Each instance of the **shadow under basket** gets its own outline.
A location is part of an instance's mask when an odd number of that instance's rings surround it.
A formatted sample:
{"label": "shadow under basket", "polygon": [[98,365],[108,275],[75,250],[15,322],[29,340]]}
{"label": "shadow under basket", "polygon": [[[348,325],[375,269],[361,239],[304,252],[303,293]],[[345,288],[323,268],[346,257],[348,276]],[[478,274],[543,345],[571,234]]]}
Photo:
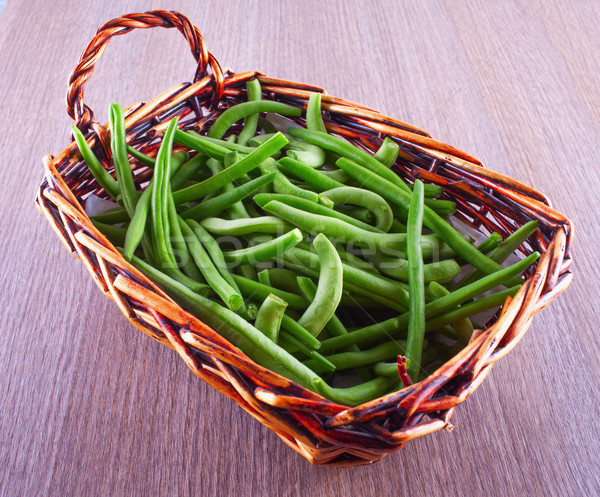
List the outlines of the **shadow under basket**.
{"label": "shadow under basket", "polygon": [[[70,78],[67,100],[68,111],[103,164],[113,173],[107,127],[93,121],[93,112],[83,104],[83,87],[112,37],[129,32],[132,28],[175,27],[185,36],[199,65],[193,83],[179,84],[150,101],[125,108],[127,143],[154,157],[162,134],[171,118],[178,116],[181,129],[204,130],[226,109],[246,99],[245,82],[258,77],[263,89],[262,97],[306,109],[310,92],[322,92],[323,118],[329,133],[340,136],[373,153],[388,135],[400,145],[400,156],[392,169],[409,183],[418,178],[444,187],[445,197],[458,203],[456,217],[486,235],[496,230],[505,237],[527,221],[537,220],[540,228],[519,249],[522,256],[537,250],[543,255],[529,270],[526,281],[513,299],[509,298],[483,330],[476,330],[468,346],[421,382],[352,409],[334,403],[258,365],[204,323],[180,307],[163,290],[126,262],[112,244],[93,226],[82,205],[91,194],[108,198],[90,173],[73,142],[56,156],[44,156],[45,176],[35,200],[68,250],[84,263],[101,291],[115,302],[133,325],[159,342],[174,349],[197,376],[234,401],[315,465],[351,466],[375,462],[415,438],[449,427],[453,412],[481,383],[495,362],[509,352],[529,328],[533,316],[570,285],[572,227],[568,219],[551,208],[549,199],[529,186],[484,168],[478,160],[433,138],[424,131],[360,105],[327,95],[322,88],[268,77],[257,71],[236,74],[222,69],[208,50],[200,33],[185,16],[175,12],[155,11],[142,14],[130,14],[113,20],[101,27],[82,55]],[[152,171],[137,161],[132,161],[137,188],[146,183]],[[302,125],[304,118],[295,118]]]}

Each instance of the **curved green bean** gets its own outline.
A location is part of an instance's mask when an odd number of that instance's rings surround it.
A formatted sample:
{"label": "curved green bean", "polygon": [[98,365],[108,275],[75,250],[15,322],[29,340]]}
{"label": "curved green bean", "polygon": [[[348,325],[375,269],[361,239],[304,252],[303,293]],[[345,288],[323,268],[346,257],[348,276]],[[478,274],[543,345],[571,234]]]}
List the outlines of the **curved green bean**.
{"label": "curved green bean", "polygon": [[290,249],[298,244],[303,238],[302,232],[298,229],[294,229],[277,238],[245,248],[226,252],[224,252],[224,256],[227,262],[237,265],[242,264],[251,264],[274,258]]}
{"label": "curved green bean", "polygon": [[310,332],[313,336],[317,336],[322,330],[335,312],[341,298],[343,285],[343,269],[341,261],[332,243],[322,234],[318,234],[312,243],[316,250],[319,260],[320,271],[316,294],[314,299],[301,317],[298,323]]}
{"label": "curved green bean", "polygon": [[250,115],[266,112],[276,113],[288,116],[300,116],[302,109],[278,102],[265,100],[260,100],[241,103],[231,107],[223,112],[212,125],[208,132],[208,136],[214,138],[221,138],[234,123]]}
{"label": "curved green bean", "polygon": [[307,103],[306,116],[306,128],[310,130],[319,131],[325,133],[327,132],[326,128],[324,124],[321,112],[321,93],[315,92],[311,94]]}
{"label": "curved green bean", "polygon": [[282,319],[288,304],[282,299],[271,293],[263,302],[258,311],[254,325],[258,330],[262,332],[275,343],[277,343],[279,335]]}
{"label": "curved green bean", "polygon": [[345,204],[349,204],[367,208],[376,216],[376,223],[375,227],[384,232],[388,232],[392,225],[394,216],[390,207],[386,201],[379,195],[371,191],[348,186],[343,186],[322,192],[326,197],[333,201],[336,206]]}
{"label": "curved green bean", "polygon": [[[447,259],[425,264],[424,263],[423,270],[424,281],[427,282],[435,281],[439,283],[447,283],[455,279],[461,273],[461,266],[453,259]],[[377,254],[369,255],[369,259],[381,273],[398,280],[407,282],[409,277],[409,266],[407,260],[397,257],[388,257]]]}
{"label": "curved green bean", "polygon": [[325,174],[322,170],[317,170],[299,161],[289,157],[284,157],[278,161],[278,164],[287,172],[301,179],[314,186],[320,191],[330,190],[334,188],[344,187],[345,185]]}
{"label": "curved green bean", "polygon": [[373,157],[383,164],[385,166],[389,168],[393,166],[397,159],[399,154],[399,145],[393,140],[386,136],[383,141],[379,149],[375,153]]}

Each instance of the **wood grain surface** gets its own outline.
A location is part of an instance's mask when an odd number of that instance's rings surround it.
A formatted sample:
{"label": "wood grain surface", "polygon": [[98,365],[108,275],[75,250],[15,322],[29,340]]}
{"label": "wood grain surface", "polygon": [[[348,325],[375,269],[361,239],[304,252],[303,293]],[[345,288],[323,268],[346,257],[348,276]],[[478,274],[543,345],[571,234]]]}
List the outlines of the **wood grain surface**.
{"label": "wood grain surface", "polygon": [[[9,0],[0,14],[0,245],[0,496],[162,495],[357,496],[591,496],[600,495],[600,359],[598,320],[600,271],[598,210],[600,147],[600,3],[581,0],[479,0],[383,1],[173,1],[81,2],[61,0]],[[477,393],[456,410],[453,433],[439,432],[418,440],[372,466],[352,469],[314,468],[236,405],[193,377],[175,353],[155,343],[128,324],[116,306],[100,294],[83,266],[68,254],[32,201],[42,177],[41,156],[61,151],[68,143],[70,123],[65,110],[66,78],[98,26],[116,16],[155,8],[178,10],[188,15],[204,34],[210,48],[223,65],[237,70],[260,69],[269,75],[321,85],[332,94],[364,104],[429,130],[434,136],[477,156],[489,167],[532,185],[552,198],[555,207],[573,220],[576,231],[574,281],[570,288],[538,316],[518,347],[497,365]],[[176,83],[191,79],[195,65],[183,38],[173,30],[135,31],[112,42],[86,88],[86,101],[103,123],[111,100],[126,104],[148,99]]]}

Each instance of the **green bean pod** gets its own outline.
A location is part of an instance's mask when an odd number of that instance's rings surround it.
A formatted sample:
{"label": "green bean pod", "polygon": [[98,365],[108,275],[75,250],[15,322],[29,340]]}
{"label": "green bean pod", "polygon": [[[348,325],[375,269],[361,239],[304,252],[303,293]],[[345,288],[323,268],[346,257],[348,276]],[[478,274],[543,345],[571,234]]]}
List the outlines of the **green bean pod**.
{"label": "green bean pod", "polygon": [[406,357],[411,360],[411,365],[408,371],[409,376],[416,382],[420,369],[425,331],[425,293],[423,269],[423,260],[420,239],[422,235],[422,229],[424,200],[423,183],[416,179],[414,191],[409,210],[407,229],[407,246],[408,268],[409,292],[410,296],[408,329],[406,347]]}
{"label": "green bean pod", "polygon": [[[255,113],[245,117],[244,122],[244,126],[238,137],[238,144],[245,146],[249,139],[253,137],[256,133],[259,114]],[[246,88],[248,101],[257,101],[261,100],[261,95],[262,91],[260,83],[257,79],[253,79],[246,82]]]}
{"label": "green bean pod", "polygon": [[120,188],[117,182],[102,165],[93,152],[80,130],[75,126],[72,127],[72,132],[80,152],[90,171],[98,183],[112,198],[116,200],[120,193]]}
{"label": "green bean pod", "polygon": [[297,245],[303,238],[302,232],[298,228],[284,234],[277,238],[245,248],[226,252],[223,253],[226,261],[234,265],[245,264],[251,264],[264,261],[278,256]]}
{"label": "green bean pod", "polygon": [[397,159],[399,154],[399,145],[393,140],[386,136],[383,141],[379,149],[375,153],[373,157],[383,164],[385,166],[389,168],[393,166]]}
{"label": "green bean pod", "polygon": [[387,202],[379,195],[371,191],[348,186],[343,186],[323,192],[323,195],[332,200],[336,206],[345,204],[349,204],[364,207],[373,212],[376,218],[376,223],[375,227],[384,232],[389,231],[392,225],[394,217],[391,209]]}
{"label": "green bean pod", "polygon": [[120,105],[116,103],[111,103],[109,110],[110,144],[117,180],[122,198],[123,204],[130,218],[134,217],[135,207],[138,197],[128,157],[126,146],[126,139],[124,117],[122,109]]}
{"label": "green bean pod", "polygon": [[288,116],[300,116],[302,109],[278,102],[265,100],[259,101],[254,101],[241,103],[231,107],[223,112],[216,120],[210,128],[208,132],[208,136],[214,138],[221,138],[234,123],[250,115],[266,112],[270,112]]}
{"label": "green bean pod", "polygon": [[326,128],[324,124],[321,112],[321,93],[315,92],[311,94],[307,103],[306,116],[306,125],[307,129],[311,130],[318,131],[325,133],[327,132]]}
{"label": "green bean pod", "polygon": [[317,336],[322,330],[333,315],[341,299],[343,284],[343,269],[341,261],[337,252],[332,244],[325,235],[319,233],[313,241],[313,245],[316,249],[319,260],[320,273],[315,297],[298,322],[302,326],[310,332],[313,336]]}

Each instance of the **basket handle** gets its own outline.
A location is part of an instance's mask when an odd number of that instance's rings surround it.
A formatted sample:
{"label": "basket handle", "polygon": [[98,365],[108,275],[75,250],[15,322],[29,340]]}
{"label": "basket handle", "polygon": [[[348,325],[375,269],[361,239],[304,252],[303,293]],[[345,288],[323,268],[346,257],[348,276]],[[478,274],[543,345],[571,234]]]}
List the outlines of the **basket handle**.
{"label": "basket handle", "polygon": [[194,77],[195,82],[208,75],[210,68],[215,79],[215,96],[217,100],[221,98],[223,92],[224,82],[223,72],[219,63],[208,50],[203,36],[187,17],[180,13],[161,10],[156,10],[143,13],[132,13],[114,19],[101,26],[94,37],[80,56],[78,64],[70,74],[67,96],[67,112],[81,131],[85,133],[93,120],[93,111],[83,102],[84,92],[84,84],[92,76],[95,65],[107,47],[110,40],[113,36],[125,34],[135,28],[145,29],[154,27],[177,28],[187,40],[193,55],[198,65]]}

